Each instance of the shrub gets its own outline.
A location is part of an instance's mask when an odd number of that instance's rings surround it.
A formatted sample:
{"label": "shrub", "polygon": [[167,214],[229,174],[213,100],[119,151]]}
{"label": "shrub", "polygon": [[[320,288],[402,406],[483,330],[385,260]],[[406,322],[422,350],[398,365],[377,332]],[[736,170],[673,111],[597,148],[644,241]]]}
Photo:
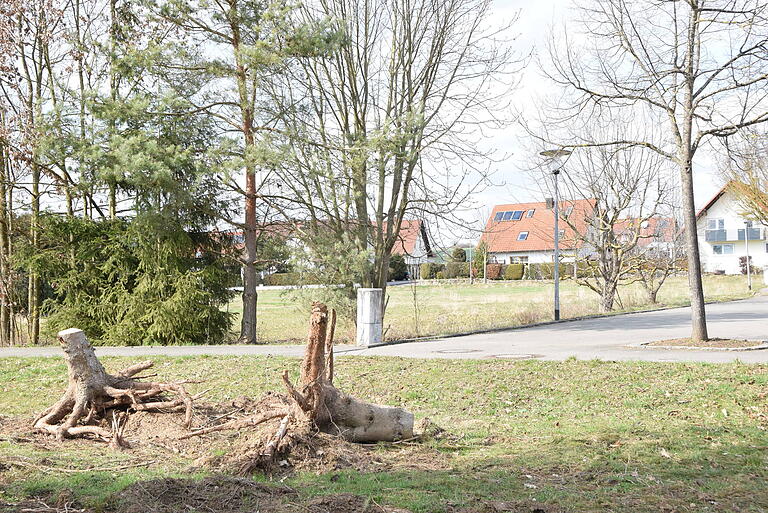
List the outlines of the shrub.
{"label": "shrub", "polygon": [[398,281],[405,280],[408,276],[408,268],[403,256],[399,254],[394,254],[390,256],[389,269],[389,279],[394,281]]}
{"label": "shrub", "polygon": [[521,263],[507,265],[504,271],[504,280],[518,280],[522,279],[524,272],[525,265]]}
{"label": "shrub", "polygon": [[469,278],[469,262],[448,262],[445,267],[445,274],[446,278],[450,279],[459,278]]}
{"label": "shrub", "polygon": [[451,257],[452,262],[466,262],[467,258],[466,252],[463,248],[457,247],[452,250]]}
{"label": "shrub", "polygon": [[435,279],[438,272],[444,270],[444,265],[435,263],[424,263],[420,265],[420,275],[421,279]]}
{"label": "shrub", "polygon": [[[554,279],[554,264],[547,262],[545,263],[534,263],[526,265],[525,279],[547,280]],[[573,265],[561,263],[559,266],[559,271],[560,279],[567,279],[573,277]]]}
{"label": "shrub", "polygon": [[486,279],[497,280],[502,279],[503,265],[498,263],[491,263],[486,265]]}
{"label": "shrub", "polygon": [[438,271],[436,274],[436,278],[440,280],[445,279],[445,272],[443,271]]}

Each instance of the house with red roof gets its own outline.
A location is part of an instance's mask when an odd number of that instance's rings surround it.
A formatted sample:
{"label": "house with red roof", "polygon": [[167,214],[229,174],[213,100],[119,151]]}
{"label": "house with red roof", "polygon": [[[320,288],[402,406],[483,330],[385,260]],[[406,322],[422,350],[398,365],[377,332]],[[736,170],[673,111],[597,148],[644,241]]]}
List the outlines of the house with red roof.
{"label": "house with red roof", "polygon": [[[545,263],[554,261],[554,217],[552,209],[544,202],[529,202],[498,205],[494,206],[481,237],[480,241],[487,244],[490,261],[507,264],[512,263]],[[587,228],[589,217],[594,209],[594,200],[588,199],[564,200],[560,202],[559,243],[562,261],[573,261],[582,246],[577,233],[584,233]]]}
{"label": "house with red roof", "polygon": [[749,220],[744,214],[737,197],[727,183],[697,212],[697,229],[700,258],[703,271],[730,274],[738,274],[742,272],[741,259],[749,255],[753,267],[760,268],[768,266],[768,227]]}
{"label": "house with red roof", "polygon": [[[493,208],[480,241],[487,243],[490,260],[499,263],[545,263],[554,261],[554,217],[552,209],[544,202],[531,202],[497,205]],[[559,206],[561,218],[559,224],[559,246],[561,253],[561,261],[572,262],[577,258],[582,259],[594,256],[594,247],[584,240],[589,231],[596,202],[592,199],[562,200]],[[614,231],[619,239],[633,237],[639,233],[637,248],[644,250],[653,250],[671,254],[678,231],[676,221],[671,217],[654,216],[647,219],[630,218],[622,219],[615,224]]]}

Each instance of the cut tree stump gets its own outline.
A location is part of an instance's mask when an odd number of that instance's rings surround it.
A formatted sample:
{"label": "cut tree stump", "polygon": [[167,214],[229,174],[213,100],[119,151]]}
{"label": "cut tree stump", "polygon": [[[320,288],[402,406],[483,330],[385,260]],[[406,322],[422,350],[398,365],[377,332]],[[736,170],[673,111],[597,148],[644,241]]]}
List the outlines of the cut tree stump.
{"label": "cut tree stump", "polygon": [[[191,422],[193,398],[180,383],[142,382],[135,375],[152,367],[153,363],[149,361],[133,365],[114,375],[108,374],[96,356],[94,350],[81,329],[71,328],[58,333],[58,338],[63,350],[68,369],[68,387],[59,401],[40,414],[32,424],[35,429],[56,435],[58,439],[89,434],[110,442],[115,447],[125,447],[122,435],[124,424],[117,412],[146,411],[185,411],[185,424],[188,429]],[[112,423],[112,430],[98,424],[101,419]],[[173,394],[175,398],[166,398],[165,394]]]}
{"label": "cut tree stump", "polygon": [[299,384],[295,385],[290,381],[287,370],[283,374],[283,381],[288,392],[287,396],[276,394],[266,394],[250,416],[193,431],[181,437],[185,439],[218,431],[251,427],[279,418],[281,422],[272,436],[266,438],[256,461],[250,462],[250,467],[268,467],[279,454],[284,457],[291,447],[303,439],[311,438],[313,432],[319,431],[337,436],[349,442],[394,441],[413,438],[414,415],[401,408],[369,404],[339,391],[333,384],[333,336],[336,318],[335,311],[331,311],[329,325],[329,314],[326,305],[315,302],[312,308],[307,347],[302,363]]}

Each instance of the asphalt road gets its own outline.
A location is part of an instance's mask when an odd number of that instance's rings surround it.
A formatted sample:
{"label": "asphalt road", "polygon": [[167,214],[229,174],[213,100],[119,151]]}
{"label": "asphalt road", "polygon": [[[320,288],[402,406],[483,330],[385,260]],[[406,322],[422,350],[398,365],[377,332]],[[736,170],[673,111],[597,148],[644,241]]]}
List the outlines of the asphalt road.
{"label": "asphalt road", "polygon": [[[337,355],[382,355],[421,358],[482,359],[488,358],[561,360],[573,356],[579,359],[726,362],[738,360],[747,363],[768,363],[768,350],[737,351],[690,350],[647,348],[638,345],[643,342],[684,337],[690,335],[690,308],[679,308],[666,310],[589,319],[481,334],[414,342],[393,344],[366,349],[343,345],[337,346]],[[749,339],[759,341],[768,341],[768,296],[763,295],[745,300],[706,305],[710,337]],[[274,355],[299,356],[303,354],[304,346],[279,346],[275,345],[255,346],[230,345],[226,346],[118,347],[98,347],[95,352],[100,356],[144,356],[159,355],[178,356],[201,355]],[[28,347],[24,348],[0,348],[0,356],[61,356],[59,347]]]}

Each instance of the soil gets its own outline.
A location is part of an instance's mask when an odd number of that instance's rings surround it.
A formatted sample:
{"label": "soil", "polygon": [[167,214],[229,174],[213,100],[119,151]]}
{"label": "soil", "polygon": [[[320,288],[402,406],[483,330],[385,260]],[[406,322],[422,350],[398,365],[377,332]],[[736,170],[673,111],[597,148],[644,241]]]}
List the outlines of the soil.
{"label": "soil", "polygon": [[706,341],[695,342],[688,338],[680,338],[676,339],[657,341],[646,344],[646,346],[658,346],[681,347],[714,348],[732,348],[736,349],[764,345],[766,342],[732,339],[712,338]]}
{"label": "soil", "polygon": [[[191,512],[242,513],[264,512],[277,513],[411,513],[407,510],[382,507],[363,497],[351,494],[339,494],[317,497],[310,499],[301,498],[296,490],[283,485],[261,483],[245,478],[217,475],[198,480],[192,479],[164,478],[142,481],[128,487],[114,497],[103,513],[187,513]],[[16,504],[0,504],[0,513],[36,512],[41,513],[94,513],[90,510],[82,508],[69,497],[63,495],[57,497],[35,498]]]}

